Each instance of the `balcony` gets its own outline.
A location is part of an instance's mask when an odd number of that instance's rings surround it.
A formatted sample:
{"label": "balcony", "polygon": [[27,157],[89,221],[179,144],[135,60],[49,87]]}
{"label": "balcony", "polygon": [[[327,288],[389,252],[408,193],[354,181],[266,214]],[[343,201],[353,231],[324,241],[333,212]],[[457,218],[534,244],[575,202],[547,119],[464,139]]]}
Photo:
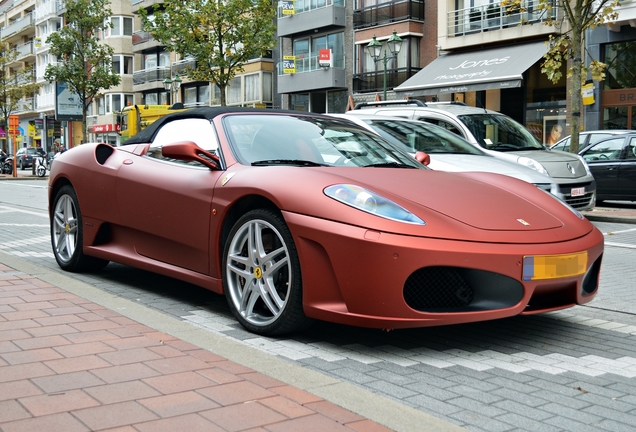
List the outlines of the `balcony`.
{"label": "balcony", "polygon": [[13,113],[16,114],[31,112],[35,111],[36,107],[35,98],[31,97],[32,98],[24,98],[19,101],[17,106]]}
{"label": "balcony", "polygon": [[379,0],[365,0],[360,3],[361,8],[354,11],[353,18],[354,29],[361,29],[374,26],[382,25],[397,21],[408,20],[424,21],[424,0],[406,0],[390,2],[382,2]]}
{"label": "balcony", "polygon": [[49,1],[38,6],[35,10],[35,21],[43,21],[46,19],[56,17],[54,18],[59,18],[59,14],[64,8],[64,4],[60,1]]}
{"label": "balcony", "polygon": [[33,56],[34,54],[34,45],[33,41],[29,41],[29,42],[23,44],[16,47],[16,54],[17,52],[16,60],[19,61],[24,61],[26,57]]}
{"label": "balcony", "polygon": [[346,88],[345,67],[344,55],[340,55],[333,58],[334,67],[319,67],[318,56],[314,56],[296,60],[296,73],[292,74],[285,74],[282,62],[278,64],[278,92],[282,94],[324,89]]}
{"label": "balcony", "polygon": [[[383,92],[384,88],[384,75],[383,71],[376,72],[374,71],[360,74],[354,74],[353,79],[353,91],[362,93],[369,92]],[[387,90],[390,90],[398,86],[421,70],[420,68],[403,68],[399,69],[387,69],[386,74]]]}
{"label": "balcony", "polygon": [[277,34],[282,37],[311,30],[332,26],[345,27],[346,23],[345,18],[345,4],[344,0],[298,0],[293,2],[295,8],[293,14],[284,14],[283,12],[289,10],[282,7],[278,8]]}
{"label": "balcony", "polygon": [[162,45],[158,41],[154,39],[150,32],[139,30],[141,31],[135,31],[132,36],[133,52],[142,52],[148,49],[157,47]]}
{"label": "balcony", "polygon": [[163,86],[163,80],[170,77],[171,73],[169,66],[158,66],[134,72],[133,75],[133,85],[140,85],[153,82],[160,81]]}
{"label": "balcony", "polygon": [[36,108],[39,110],[51,109],[54,107],[55,103],[55,95],[54,93],[51,93],[47,94],[40,94],[36,96]]}
{"label": "balcony", "polygon": [[195,59],[191,58],[187,58],[172,63],[172,68],[173,74],[180,75],[185,75],[188,70],[192,70],[196,68],[197,64]]}
{"label": "balcony", "polygon": [[447,16],[447,31],[449,37],[466,35],[518,26],[522,24],[539,23],[547,20],[550,18],[556,18],[558,10],[555,4],[551,10],[539,9],[540,0],[528,0],[522,2],[522,8],[516,13],[512,9],[503,7],[498,3],[450,11]]}
{"label": "balcony", "polygon": [[34,30],[34,22],[33,15],[34,14],[30,13],[20,18],[15,20],[4,28],[0,29],[0,32],[2,39],[13,36],[17,36],[22,32],[30,29]]}

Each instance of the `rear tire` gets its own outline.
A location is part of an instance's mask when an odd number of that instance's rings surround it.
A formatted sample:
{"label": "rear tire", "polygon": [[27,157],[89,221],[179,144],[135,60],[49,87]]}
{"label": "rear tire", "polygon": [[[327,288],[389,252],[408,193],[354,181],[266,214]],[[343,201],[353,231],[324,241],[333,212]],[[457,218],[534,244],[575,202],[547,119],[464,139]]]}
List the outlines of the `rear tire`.
{"label": "rear tire", "polygon": [[65,271],[78,272],[89,270],[102,270],[110,261],[84,255],[83,250],[83,228],[82,217],[76,193],[70,185],[64,185],[55,195],[53,201],[50,224],[51,228],[51,239],[54,256],[59,266]]}

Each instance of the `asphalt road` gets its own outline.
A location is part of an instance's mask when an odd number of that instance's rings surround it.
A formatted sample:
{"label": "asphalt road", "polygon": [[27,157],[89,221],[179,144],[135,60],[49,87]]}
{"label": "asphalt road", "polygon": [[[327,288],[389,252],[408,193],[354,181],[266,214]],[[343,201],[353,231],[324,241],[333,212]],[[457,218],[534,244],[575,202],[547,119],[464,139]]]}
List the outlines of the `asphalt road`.
{"label": "asphalt road", "polygon": [[[491,322],[389,332],[318,323],[302,334],[282,339],[258,337],[243,330],[231,316],[223,297],[194,286],[113,263],[100,273],[76,275],[81,280],[107,292],[129,299],[206,330],[243,343],[302,366],[359,386],[472,431],[636,431],[636,305],[633,294],[636,256],[636,225],[594,222],[607,238],[599,293],[592,303],[567,310],[538,316],[510,318]],[[51,269],[57,269],[50,246],[45,181],[0,181],[0,250]]]}

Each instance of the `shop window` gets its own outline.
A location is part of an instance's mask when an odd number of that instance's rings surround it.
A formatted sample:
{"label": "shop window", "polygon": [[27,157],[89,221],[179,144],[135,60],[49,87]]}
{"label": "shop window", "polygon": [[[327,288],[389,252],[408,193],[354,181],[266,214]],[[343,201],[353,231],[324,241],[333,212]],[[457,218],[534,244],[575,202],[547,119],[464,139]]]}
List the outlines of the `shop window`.
{"label": "shop window", "polygon": [[605,72],[604,90],[616,89],[631,88],[636,87],[636,74],[633,66],[636,61],[636,41],[631,41],[608,44],[604,46],[604,61],[607,65]]}

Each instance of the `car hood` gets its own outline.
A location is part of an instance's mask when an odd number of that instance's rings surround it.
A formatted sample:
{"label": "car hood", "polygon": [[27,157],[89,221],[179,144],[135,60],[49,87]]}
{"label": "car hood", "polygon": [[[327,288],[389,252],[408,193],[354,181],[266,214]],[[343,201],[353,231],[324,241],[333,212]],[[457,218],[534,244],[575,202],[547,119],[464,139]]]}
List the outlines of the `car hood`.
{"label": "car hood", "polygon": [[[573,210],[549,194],[542,191],[532,184],[502,175],[478,172],[466,173],[450,173],[432,170],[376,168],[351,168],[327,167],[323,168],[271,167],[244,168],[217,190],[215,198],[225,200],[226,189],[241,188],[240,195],[258,194],[266,196],[283,210],[368,228],[376,231],[418,236],[503,243],[536,243],[564,241],[585,235],[594,228],[589,221],[578,217]],[[351,184],[363,187],[389,199],[413,213],[426,222],[424,226],[388,220],[345,205],[325,195],[324,188],[337,184]]]}
{"label": "car hood", "polygon": [[578,156],[571,153],[555,150],[533,150],[529,151],[518,151],[507,154],[513,154],[519,157],[525,157],[536,160],[542,165],[553,179],[570,179],[580,181],[592,181],[592,177],[589,175],[584,162]]}
{"label": "car hood", "polygon": [[536,171],[516,163],[502,160],[495,157],[478,155],[464,154],[441,154],[432,153],[429,168],[436,170],[452,172],[462,172],[477,171],[495,173],[510,176],[534,184],[550,184],[554,181],[548,177]]}

